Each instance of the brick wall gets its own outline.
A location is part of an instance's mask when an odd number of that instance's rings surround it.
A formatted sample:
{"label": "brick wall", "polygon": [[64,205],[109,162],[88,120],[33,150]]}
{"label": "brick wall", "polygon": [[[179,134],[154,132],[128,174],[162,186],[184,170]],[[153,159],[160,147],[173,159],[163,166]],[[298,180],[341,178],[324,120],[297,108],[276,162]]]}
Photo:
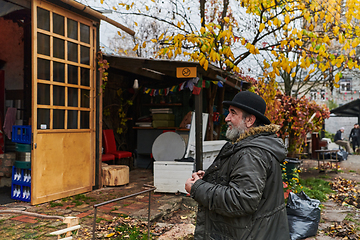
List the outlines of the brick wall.
{"label": "brick wall", "polygon": [[0,154],[0,177],[2,177],[11,178],[12,174],[12,168],[15,162],[15,153],[13,152],[9,153]]}

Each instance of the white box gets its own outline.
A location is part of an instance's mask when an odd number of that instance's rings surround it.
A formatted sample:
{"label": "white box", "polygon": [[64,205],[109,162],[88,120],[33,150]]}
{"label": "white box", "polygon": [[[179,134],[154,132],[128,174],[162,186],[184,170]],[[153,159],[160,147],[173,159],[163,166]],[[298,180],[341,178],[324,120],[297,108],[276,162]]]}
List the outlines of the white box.
{"label": "white box", "polygon": [[190,178],[194,170],[194,162],[187,162],[165,161],[154,161],[154,185],[156,188],[155,192],[160,192],[175,193],[179,192],[186,193],[185,187],[185,183],[188,178]]}
{"label": "white box", "polygon": [[[203,144],[203,169],[206,170],[213,162],[219,153],[221,149],[225,144],[228,141],[224,140],[217,140],[215,141],[204,141]],[[196,159],[196,154],[195,145],[193,144],[190,145],[189,157],[194,157],[192,158]]]}

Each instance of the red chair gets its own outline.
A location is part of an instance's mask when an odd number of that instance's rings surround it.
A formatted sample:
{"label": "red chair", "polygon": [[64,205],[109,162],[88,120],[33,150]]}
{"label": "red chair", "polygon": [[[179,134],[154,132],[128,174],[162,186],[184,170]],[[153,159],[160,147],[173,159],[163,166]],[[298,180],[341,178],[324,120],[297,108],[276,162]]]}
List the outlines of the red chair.
{"label": "red chair", "polygon": [[112,154],[114,155],[116,159],[121,159],[128,158],[129,160],[129,167],[132,168],[132,163],[131,165],[133,154],[132,156],[132,152],[126,151],[118,151],[116,147],[116,144],[114,134],[112,129],[105,129],[107,130],[103,130],[103,138],[104,154]]}
{"label": "red chair", "polygon": [[111,154],[102,154],[102,159],[103,163],[105,161],[113,161],[113,164],[115,164],[115,155]]}

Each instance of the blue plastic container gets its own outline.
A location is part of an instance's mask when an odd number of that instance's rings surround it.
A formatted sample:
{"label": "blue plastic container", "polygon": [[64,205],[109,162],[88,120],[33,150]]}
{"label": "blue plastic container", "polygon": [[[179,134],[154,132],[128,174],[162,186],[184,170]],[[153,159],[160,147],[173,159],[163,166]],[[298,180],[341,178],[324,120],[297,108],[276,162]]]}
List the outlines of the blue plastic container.
{"label": "blue plastic container", "polygon": [[19,143],[27,144],[31,144],[31,126],[27,125],[14,125],[12,128],[12,142]]}
{"label": "blue plastic container", "polygon": [[32,170],[28,169],[17,168],[13,165],[12,174],[11,199],[12,198],[13,199],[28,202],[32,201],[31,200],[31,171]]}

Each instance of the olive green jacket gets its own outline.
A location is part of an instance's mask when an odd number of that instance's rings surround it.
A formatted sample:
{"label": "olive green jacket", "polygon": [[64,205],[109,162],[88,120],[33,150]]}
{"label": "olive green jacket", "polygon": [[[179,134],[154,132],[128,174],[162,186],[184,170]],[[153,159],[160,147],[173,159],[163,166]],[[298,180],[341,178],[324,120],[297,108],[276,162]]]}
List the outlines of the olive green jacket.
{"label": "olive green jacket", "polygon": [[191,189],[191,196],[199,203],[195,233],[195,240],[203,240],[213,239],[220,240],[231,239],[240,240],[244,239],[265,240],[290,240],[287,216],[284,201],[281,163],[285,158],[287,152],[282,140],[274,134],[279,128],[275,125],[267,125],[250,129],[234,143],[226,143],[211,166],[207,169],[203,178],[195,182]]}

